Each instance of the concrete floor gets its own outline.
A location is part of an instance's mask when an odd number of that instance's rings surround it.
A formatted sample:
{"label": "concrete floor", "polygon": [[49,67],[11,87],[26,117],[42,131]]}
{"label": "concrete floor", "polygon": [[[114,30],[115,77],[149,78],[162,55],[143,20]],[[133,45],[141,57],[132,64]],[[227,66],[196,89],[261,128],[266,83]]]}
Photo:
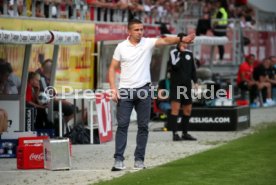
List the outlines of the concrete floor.
{"label": "concrete floor", "polygon": [[[92,184],[101,180],[105,180],[125,174],[125,173],[134,172],[132,169],[134,161],[133,152],[134,154],[136,135],[136,124],[132,123],[129,128],[128,143],[125,153],[125,164],[128,168],[124,171],[120,172],[111,172],[110,170],[113,164],[114,140],[110,142],[98,145],[73,145],[72,148],[73,153],[72,160],[72,169],[68,171],[31,170],[18,170],[16,166],[16,159],[0,159],[0,185],[12,185],[17,184],[23,185],[63,184],[76,184],[81,185]],[[202,132],[198,131],[190,133],[199,140],[194,142],[188,141],[176,142],[172,142],[171,133],[169,132],[154,132],[154,128],[160,128],[165,124],[161,122],[150,122],[150,131],[146,154],[145,164],[150,168],[181,158],[213,148],[232,140],[249,134],[255,131],[256,127],[260,126],[265,122],[269,122],[276,121],[276,107],[271,108],[255,109],[251,110],[251,127],[248,129],[240,131],[220,132]]]}

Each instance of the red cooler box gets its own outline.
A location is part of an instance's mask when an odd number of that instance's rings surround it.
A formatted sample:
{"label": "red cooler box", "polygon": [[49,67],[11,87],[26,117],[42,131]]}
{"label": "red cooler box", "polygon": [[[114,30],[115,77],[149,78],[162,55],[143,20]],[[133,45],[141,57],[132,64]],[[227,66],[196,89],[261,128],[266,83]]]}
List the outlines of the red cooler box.
{"label": "red cooler box", "polygon": [[17,168],[20,169],[43,169],[44,167],[44,161],[43,144],[43,140],[45,140],[49,138],[48,136],[40,136],[36,137],[23,137],[18,139],[17,156]]}

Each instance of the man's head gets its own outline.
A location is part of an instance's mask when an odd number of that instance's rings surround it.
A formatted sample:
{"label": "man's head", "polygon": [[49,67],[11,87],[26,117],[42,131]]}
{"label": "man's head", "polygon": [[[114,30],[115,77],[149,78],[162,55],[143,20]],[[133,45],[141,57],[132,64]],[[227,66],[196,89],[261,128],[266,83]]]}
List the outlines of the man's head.
{"label": "man's head", "polygon": [[221,5],[221,1],[219,0],[214,0],[213,3],[214,8],[219,8]]}
{"label": "man's head", "polygon": [[140,20],[136,19],[131,19],[128,23],[128,29],[132,28],[130,27],[136,24],[143,24]]}
{"label": "man's head", "polygon": [[8,62],[6,62],[8,61],[2,58],[0,58],[0,64],[1,66],[5,66],[7,71],[10,73],[14,72],[13,71],[11,64]]}
{"label": "man's head", "polygon": [[6,60],[2,59],[0,59],[0,83],[5,83],[8,79],[9,75],[12,73],[12,68],[10,63],[6,62]]}
{"label": "man's head", "polygon": [[143,25],[141,21],[137,19],[133,19],[129,21],[128,26],[128,32],[130,39],[134,40],[138,42],[140,41],[140,40],[143,36],[144,28],[143,30]]}
{"label": "man's head", "polygon": [[0,65],[0,84],[5,83],[7,81],[10,74],[8,71],[6,66],[4,65],[2,65],[4,66]]}
{"label": "man's head", "polygon": [[245,61],[252,65],[255,61],[255,55],[254,54],[250,54],[246,56]]}
{"label": "man's head", "polygon": [[6,60],[2,58],[0,58],[0,65],[6,63]]}
{"label": "man's head", "polygon": [[40,75],[38,73],[34,72],[29,72],[28,77],[28,83],[33,87],[39,87]]}
{"label": "man's head", "polygon": [[270,56],[269,58],[271,62],[271,66],[275,66],[276,69],[276,56]]}
{"label": "man's head", "polygon": [[52,60],[50,59],[46,59],[43,63],[42,65],[43,73],[46,74],[50,74],[52,69]]}
{"label": "man's head", "polygon": [[263,61],[263,63],[262,63],[265,69],[269,69],[270,68],[270,64],[271,62],[269,58],[265,58]]}

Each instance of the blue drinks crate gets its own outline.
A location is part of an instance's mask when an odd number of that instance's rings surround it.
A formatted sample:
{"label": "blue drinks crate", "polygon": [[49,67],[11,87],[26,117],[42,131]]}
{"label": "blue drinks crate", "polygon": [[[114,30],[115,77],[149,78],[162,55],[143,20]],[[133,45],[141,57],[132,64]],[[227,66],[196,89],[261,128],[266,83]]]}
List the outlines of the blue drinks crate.
{"label": "blue drinks crate", "polygon": [[16,149],[18,145],[18,139],[0,139],[0,158],[16,158]]}

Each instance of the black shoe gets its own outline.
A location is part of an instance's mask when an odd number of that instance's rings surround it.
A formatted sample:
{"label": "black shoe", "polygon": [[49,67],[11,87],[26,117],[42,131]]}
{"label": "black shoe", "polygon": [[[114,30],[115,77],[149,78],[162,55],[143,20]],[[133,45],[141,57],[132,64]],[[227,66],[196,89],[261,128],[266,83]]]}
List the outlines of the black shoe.
{"label": "black shoe", "polygon": [[173,141],[181,141],[182,140],[180,136],[177,134],[173,134]]}
{"label": "black shoe", "polygon": [[186,140],[194,141],[198,140],[189,134],[187,133],[182,135],[182,140]]}

